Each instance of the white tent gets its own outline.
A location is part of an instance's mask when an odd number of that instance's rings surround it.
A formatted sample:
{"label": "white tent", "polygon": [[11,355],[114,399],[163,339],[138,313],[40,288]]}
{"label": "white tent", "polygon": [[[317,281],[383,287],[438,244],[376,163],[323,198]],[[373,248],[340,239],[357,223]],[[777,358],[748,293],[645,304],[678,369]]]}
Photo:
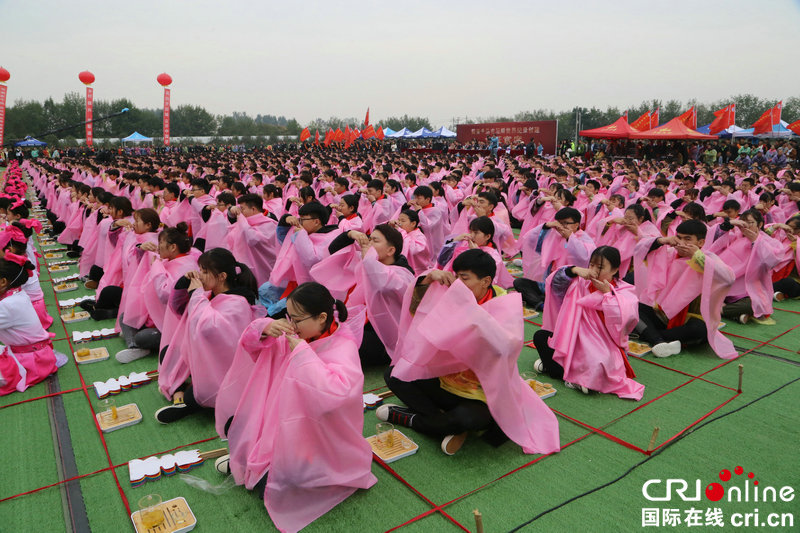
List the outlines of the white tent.
{"label": "white tent", "polygon": [[[766,138],[788,138],[792,136],[793,132],[787,128],[788,124],[786,121],[781,120],[780,123],[773,126],[773,131],[769,133],[753,135],[754,128],[743,129],[733,126],[727,130],[732,131],[732,137],[735,138],[747,137]],[[737,128],[738,131],[734,131],[733,128]]]}
{"label": "white tent", "polygon": [[414,138],[429,137],[432,132],[426,128],[424,127],[423,127],[418,130],[407,135],[406,136],[406,137],[410,138]]}
{"label": "white tent", "polygon": [[434,135],[438,137],[453,138],[457,136],[457,134],[449,130],[445,127],[444,126],[433,132],[437,135]]}
{"label": "white tent", "polygon": [[408,137],[414,132],[412,132],[405,127],[400,130],[387,136],[388,137],[395,138],[399,138]]}

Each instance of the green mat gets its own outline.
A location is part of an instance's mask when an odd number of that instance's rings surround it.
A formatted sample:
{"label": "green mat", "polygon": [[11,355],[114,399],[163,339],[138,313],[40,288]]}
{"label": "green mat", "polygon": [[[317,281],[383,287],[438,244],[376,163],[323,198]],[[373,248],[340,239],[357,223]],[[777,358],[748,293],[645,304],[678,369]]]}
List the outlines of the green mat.
{"label": "green mat", "polygon": [[[728,364],[705,348],[691,349],[669,359],[631,358],[631,364],[646,389],[641,403],[601,394],[584,395],[542,375],[541,380],[552,383],[559,392],[545,402],[559,413],[562,452],[546,457],[526,455],[511,441],[495,448],[474,437],[452,458],[441,454],[438,441],[407,430],[420,447],[419,453],[385,467],[372,463],[378,483],[368,491],[360,491],[308,527],[306,531],[475,531],[474,509],[480,510],[486,532],[508,531],[520,526],[526,531],[553,530],[625,531],[642,528],[643,509],[674,510],[684,519],[692,508],[705,510],[721,508],[727,530],[733,515],[758,509],[761,522],[771,513],[797,512],[790,502],[750,503],[699,501],[648,501],[642,494],[642,484],[651,479],[702,479],[702,487],[716,480],[718,471],[742,466],[765,486],[800,488],[800,470],[796,456],[800,382],[770,393],[800,377],[800,301],[776,303],[775,326],[727,324],[724,330],[744,356]],[[262,502],[240,486],[219,494],[201,491],[173,475],[134,489],[128,482],[127,461],[180,448],[210,450],[225,446],[215,435],[212,413],[193,416],[167,426],[158,424],[151,415],[166,402],[153,383],[116,396],[118,404],[137,403],[144,417],[140,424],[101,436],[91,417],[99,402],[90,383],[157,367],[154,356],[121,366],[112,356],[125,346],[119,337],[90,343],[89,347],[106,346],[112,357],[107,361],[77,366],[72,359],[57,374],[75,461],[79,486],[91,530],[99,532],[132,530],[123,497],[134,510],[140,497],[154,491],[166,499],[185,496],[198,520],[197,531],[275,531]],[[0,531],[68,531],[72,527],[64,484],[36,491],[62,480],[52,420],[53,401],[45,396],[55,383],[41,383],[25,391],[0,398],[0,445],[3,449],[0,491]],[[47,306],[56,323],[49,329],[56,334],[55,349],[71,355],[71,332],[113,326],[113,321],[85,322],[63,327],[45,264],[41,274]],[[209,463],[189,472],[215,486],[224,482]],[[381,369],[367,370],[364,390],[385,390]],[[530,370],[538,352],[525,346],[519,358],[520,370]],[[648,457],[646,453],[654,427],[660,428],[655,446],[671,442]],[[364,435],[374,434],[375,414],[365,413]],[[536,317],[524,327],[529,341],[538,327]],[[82,288],[59,296],[71,298],[89,293]],[[737,393],[740,363],[744,370],[742,393]],[[55,277],[78,272],[75,266]],[[660,524],[652,530],[675,530]]]}

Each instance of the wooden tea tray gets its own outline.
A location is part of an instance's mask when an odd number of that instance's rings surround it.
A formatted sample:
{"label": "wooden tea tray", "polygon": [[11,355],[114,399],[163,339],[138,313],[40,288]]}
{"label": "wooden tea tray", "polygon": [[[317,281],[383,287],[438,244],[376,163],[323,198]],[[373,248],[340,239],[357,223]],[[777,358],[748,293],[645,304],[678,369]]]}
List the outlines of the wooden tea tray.
{"label": "wooden tea tray", "polygon": [[69,324],[84,321],[90,319],[90,314],[86,311],[76,311],[74,314],[70,312],[60,315],[62,320],[65,324]]}
{"label": "wooden tea tray", "polygon": [[110,411],[97,412],[96,418],[103,433],[107,433],[133,425],[138,424],[142,419],[142,415],[137,405],[133,403],[117,407],[118,416],[116,420],[111,419]]}
{"label": "wooden tea tray", "polygon": [[163,502],[160,507],[164,510],[165,520],[162,524],[154,528],[145,528],[141,521],[139,510],[132,513],[131,517],[136,533],[182,533],[190,531],[196,526],[197,522],[196,518],[183,497],[179,497],[174,499]]}
{"label": "wooden tea tray", "polygon": [[89,349],[89,355],[83,356],[78,356],[77,352],[81,350],[75,350],[75,359],[78,364],[83,364],[92,363],[109,359],[110,355],[106,347],[102,347],[97,348]]}
{"label": "wooden tea tray", "polygon": [[415,454],[419,448],[417,444],[397,429],[394,429],[394,441],[393,446],[388,448],[383,446],[379,443],[376,435],[365,438],[372,448],[373,453],[386,463],[390,463],[405,457]]}
{"label": "wooden tea tray", "polygon": [[63,272],[69,270],[69,267],[64,265],[56,265],[54,266],[50,265],[49,264],[48,269],[51,273],[58,272]]}
{"label": "wooden tea tray", "polygon": [[647,344],[628,340],[628,353],[638,356],[642,356],[650,352],[652,348]]}
{"label": "wooden tea tray", "polygon": [[78,284],[74,282],[68,282],[70,283],[65,283],[54,286],[54,290],[56,293],[60,293],[72,291],[78,289]]}
{"label": "wooden tea tray", "polygon": [[533,379],[527,380],[527,382],[540,397],[541,399],[545,399],[551,397],[555,395],[557,391],[551,384],[539,382],[538,380]]}
{"label": "wooden tea tray", "polygon": [[49,252],[44,254],[44,258],[49,259],[59,259],[63,258],[63,254],[61,253],[49,253]]}

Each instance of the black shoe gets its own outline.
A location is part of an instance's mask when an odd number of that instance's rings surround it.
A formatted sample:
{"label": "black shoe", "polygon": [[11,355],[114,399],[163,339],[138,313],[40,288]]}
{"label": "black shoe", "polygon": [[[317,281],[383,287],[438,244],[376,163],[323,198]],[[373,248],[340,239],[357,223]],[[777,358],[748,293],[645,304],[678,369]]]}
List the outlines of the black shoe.
{"label": "black shoe", "polygon": [[80,301],[79,306],[86,311],[92,312],[95,310],[96,302],[95,300],[85,300],[81,302]]}
{"label": "black shoe", "polygon": [[155,419],[162,424],[168,424],[181,419],[191,414],[192,410],[184,403],[176,404],[165,406],[155,412]]}
{"label": "black shoe", "polygon": [[410,428],[415,414],[411,409],[393,404],[384,404],[376,409],[376,415],[379,420],[391,422],[392,424]]}
{"label": "black shoe", "polygon": [[117,317],[118,313],[118,309],[109,309],[97,308],[95,307],[93,311],[89,311],[90,315],[93,320],[98,321],[113,319]]}
{"label": "black shoe", "polygon": [[80,252],[76,251],[68,251],[65,255],[69,258],[78,258],[81,256]]}

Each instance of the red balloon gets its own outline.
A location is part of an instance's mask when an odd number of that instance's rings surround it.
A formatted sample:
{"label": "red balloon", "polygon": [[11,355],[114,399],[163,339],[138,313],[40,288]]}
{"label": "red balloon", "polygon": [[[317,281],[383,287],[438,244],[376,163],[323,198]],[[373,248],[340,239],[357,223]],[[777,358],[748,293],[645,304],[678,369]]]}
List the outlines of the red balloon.
{"label": "red balloon", "polygon": [[157,78],[157,82],[161,85],[166,87],[172,83],[172,79],[171,76],[165,73],[160,73]]}
{"label": "red balloon", "polygon": [[95,81],[95,77],[91,72],[87,70],[87,71],[80,72],[78,76],[80,81],[86,85],[90,85]]}
{"label": "red balloon", "polygon": [[10,74],[5,68],[1,67],[0,68],[0,82],[5,82],[9,80],[10,78]]}

